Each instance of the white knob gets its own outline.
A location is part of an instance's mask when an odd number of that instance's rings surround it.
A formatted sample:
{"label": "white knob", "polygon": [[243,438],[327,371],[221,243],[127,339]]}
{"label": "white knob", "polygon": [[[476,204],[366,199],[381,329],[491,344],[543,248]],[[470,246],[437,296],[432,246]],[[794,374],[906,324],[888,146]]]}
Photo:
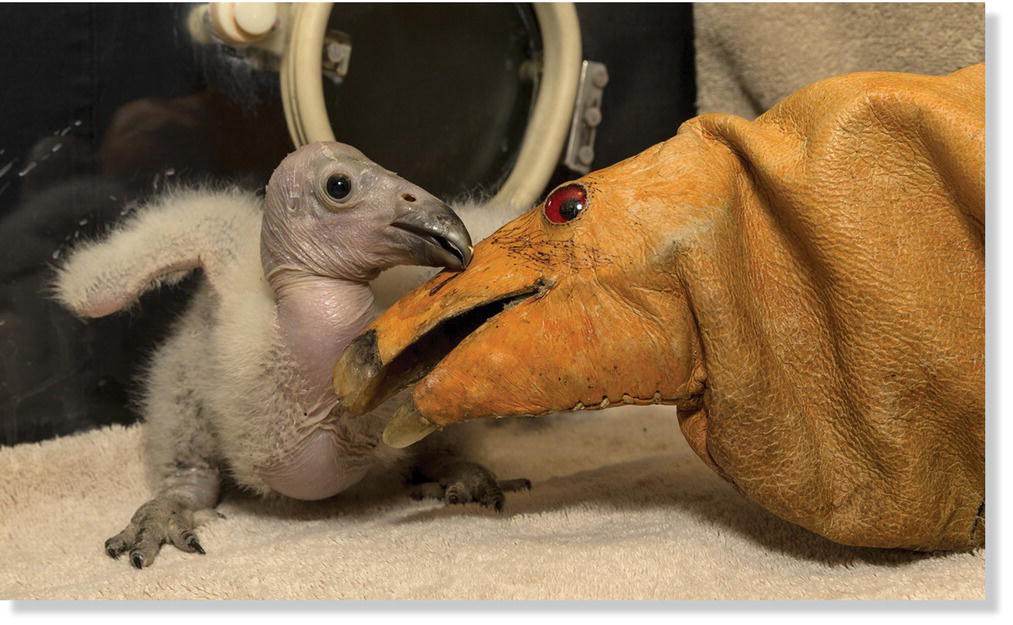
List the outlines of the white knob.
{"label": "white knob", "polygon": [[266,3],[252,2],[250,3],[236,3],[234,8],[236,24],[246,33],[253,36],[264,36],[273,28],[278,16],[277,8],[275,3]]}
{"label": "white knob", "polygon": [[218,36],[227,42],[235,44],[247,44],[261,39],[269,33],[277,20],[277,7],[275,3],[250,3],[216,2],[210,4],[209,14],[213,28]]}

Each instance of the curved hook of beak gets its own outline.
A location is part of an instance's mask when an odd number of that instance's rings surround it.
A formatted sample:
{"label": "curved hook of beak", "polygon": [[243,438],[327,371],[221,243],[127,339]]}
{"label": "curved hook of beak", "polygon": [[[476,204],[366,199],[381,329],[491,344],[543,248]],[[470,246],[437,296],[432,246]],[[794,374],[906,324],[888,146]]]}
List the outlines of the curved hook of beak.
{"label": "curved hook of beak", "polygon": [[409,252],[413,260],[421,265],[447,268],[453,270],[463,270],[470,263],[473,252],[472,241],[465,225],[458,215],[446,204],[434,198],[400,206],[397,215],[390,225],[412,235],[409,244]]}
{"label": "curved hook of beak", "polygon": [[394,448],[402,448],[407,447],[424,438],[439,428],[419,413],[412,399],[408,398],[406,402],[399,407],[383,431],[382,439],[385,444]]}

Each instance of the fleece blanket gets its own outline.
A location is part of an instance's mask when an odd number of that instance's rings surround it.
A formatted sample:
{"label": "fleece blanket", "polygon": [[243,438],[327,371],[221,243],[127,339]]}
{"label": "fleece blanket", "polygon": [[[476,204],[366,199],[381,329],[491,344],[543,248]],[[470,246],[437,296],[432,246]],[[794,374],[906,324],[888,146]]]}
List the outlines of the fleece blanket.
{"label": "fleece blanket", "polygon": [[885,71],[943,75],[985,61],[984,3],[883,3],[694,3],[694,24],[698,113],[732,113],[752,120],[791,93],[807,85],[832,76],[857,71]]}
{"label": "fleece blanket", "polygon": [[534,482],[531,492],[510,493],[500,514],[473,505],[446,507],[435,501],[411,501],[397,471],[380,471],[351,491],[322,502],[267,501],[227,492],[216,517],[198,531],[207,555],[186,554],[166,545],[153,566],[141,572],[104,554],[103,541],[123,527],[138,505],[150,496],[141,459],[141,426],[108,428],[55,440],[0,449],[0,599],[934,599],[984,599],[984,552],[931,554],[841,546],[779,519],[741,497],[690,450],[679,430],[673,406],[623,407],[597,414],[573,413],[535,420],[507,420],[461,426],[472,454],[502,477],[528,477]]}

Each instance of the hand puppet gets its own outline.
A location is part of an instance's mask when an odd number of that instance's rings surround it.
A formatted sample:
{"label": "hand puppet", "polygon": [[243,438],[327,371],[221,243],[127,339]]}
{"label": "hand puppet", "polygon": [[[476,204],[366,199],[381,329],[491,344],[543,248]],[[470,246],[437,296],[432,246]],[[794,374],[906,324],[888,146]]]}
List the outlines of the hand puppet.
{"label": "hand puppet", "polygon": [[351,415],[366,410],[395,390],[415,384],[385,431],[384,441],[403,446],[442,426],[488,416],[531,415],[632,404],[675,404],[682,432],[699,457],[741,492],[779,516],[844,544],[924,550],[975,548],[984,541],[984,66],[974,66],[943,77],[888,73],[857,73],[818,82],[792,95],[753,122],[729,115],[707,114],[686,122],[674,138],[554,190],[543,204],[500,229],[479,245],[466,272],[444,272],[399,301],[350,344],[334,368],[335,388]]}
{"label": "hand puppet", "polygon": [[[397,451],[378,443],[384,419],[371,415],[338,420],[330,369],[343,348],[378,312],[370,282],[380,271],[396,265],[419,265],[461,270],[472,258],[471,240],[463,221],[443,202],[374,163],[352,147],[335,143],[317,143],[301,148],[284,159],[270,179],[264,200],[244,191],[179,190],[153,202],[103,240],[75,250],[58,274],[54,290],[60,302],[82,317],[100,317],[127,308],[146,290],[178,280],[200,267],[205,277],[191,304],[147,366],[141,410],[146,421],[146,451],[155,478],[157,497],[141,506],[126,529],[106,542],[107,553],[114,558],[129,550],[131,563],[138,568],[152,564],[162,543],[170,542],[184,551],[205,553],[196,536],[194,513],[216,506],[224,476],[248,490],[310,500],[329,497],[358,482],[370,467],[397,459]],[[503,490],[489,471],[443,463],[452,474],[475,472],[458,491],[474,484],[478,491],[458,493],[457,500],[501,507]]]}

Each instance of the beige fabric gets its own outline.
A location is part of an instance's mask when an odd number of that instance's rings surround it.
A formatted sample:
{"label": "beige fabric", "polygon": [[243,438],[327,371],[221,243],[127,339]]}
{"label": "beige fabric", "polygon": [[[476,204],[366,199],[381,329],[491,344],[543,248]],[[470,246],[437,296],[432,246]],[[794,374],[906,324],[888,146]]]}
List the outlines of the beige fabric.
{"label": "beige fabric", "polygon": [[625,407],[594,415],[573,415],[478,426],[474,433],[485,435],[477,450],[503,478],[522,474],[534,480],[533,492],[509,494],[503,516],[474,507],[443,508],[435,502],[412,502],[395,487],[384,492],[375,483],[329,501],[314,503],[270,503],[230,494],[219,509],[228,519],[214,521],[199,530],[207,556],[185,554],[168,545],[151,568],[139,571],[102,553],[102,541],[120,528],[149,493],[144,481],[139,427],[107,429],[61,439],[0,449],[0,599],[133,598],[232,598],[236,599],[355,598],[555,598],[771,598],[984,599],[984,553],[935,555],[843,547],[780,520],[738,495],[693,454],[676,426],[674,407]]}
{"label": "beige fabric", "polygon": [[832,76],[855,71],[891,71],[941,75],[985,60],[984,3],[694,3],[694,19],[699,113],[732,113],[751,120],[797,89]]}

